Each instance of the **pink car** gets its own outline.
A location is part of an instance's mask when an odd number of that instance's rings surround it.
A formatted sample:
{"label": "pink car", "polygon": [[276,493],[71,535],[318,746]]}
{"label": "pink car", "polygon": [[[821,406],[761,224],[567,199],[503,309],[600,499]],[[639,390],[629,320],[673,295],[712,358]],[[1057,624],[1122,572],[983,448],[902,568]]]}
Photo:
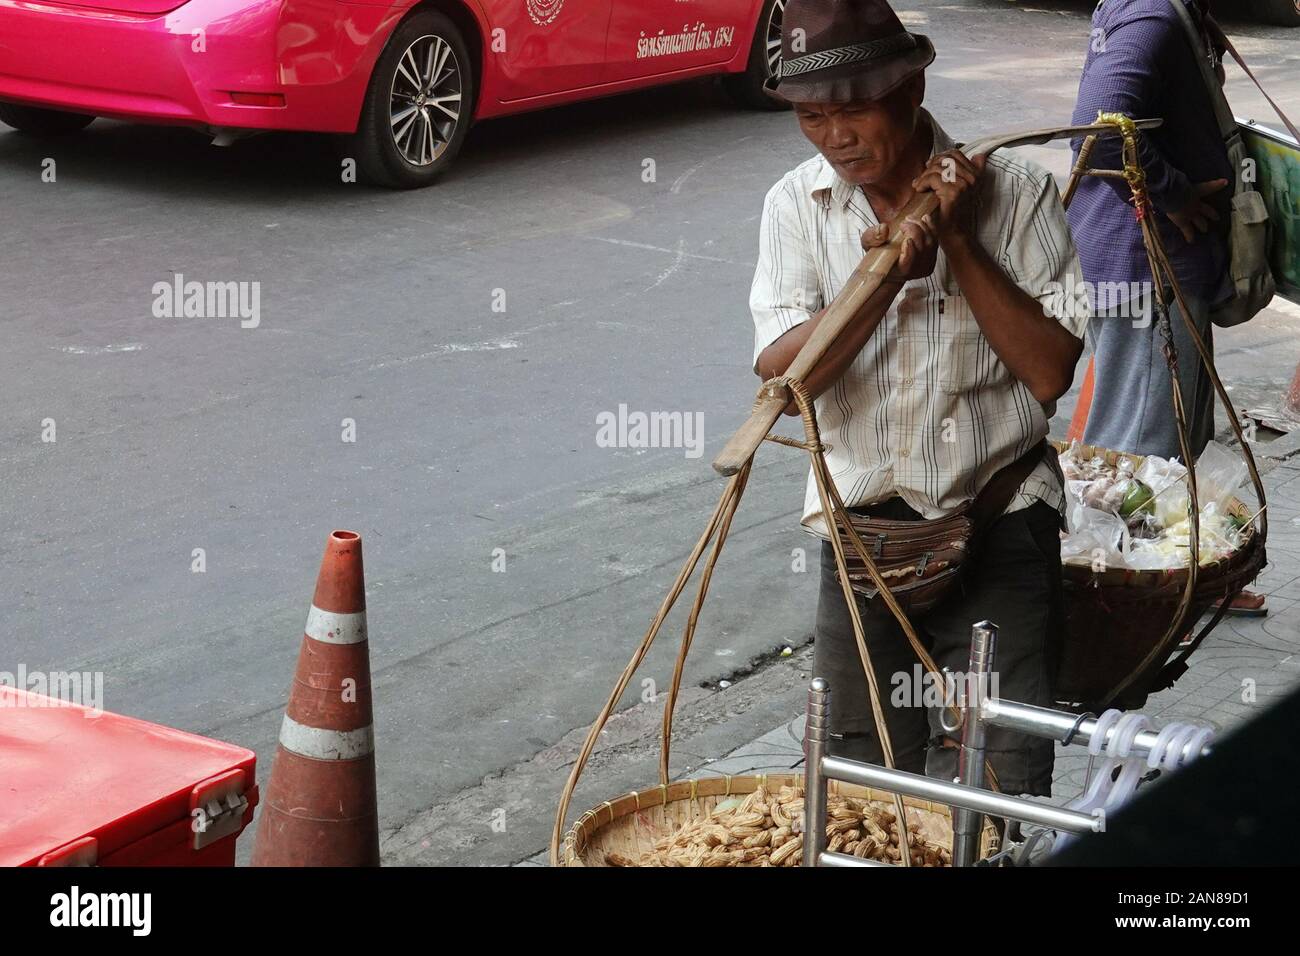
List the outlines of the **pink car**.
{"label": "pink car", "polygon": [[251,131],[292,130],[341,134],[363,177],[396,188],[429,184],[454,158],[472,121],[718,73],[743,105],[776,107],[761,89],[779,61],[782,0],[365,0],[0,0],[0,121],[31,134],[69,133],[82,129],[98,116],[198,126],[225,142]]}

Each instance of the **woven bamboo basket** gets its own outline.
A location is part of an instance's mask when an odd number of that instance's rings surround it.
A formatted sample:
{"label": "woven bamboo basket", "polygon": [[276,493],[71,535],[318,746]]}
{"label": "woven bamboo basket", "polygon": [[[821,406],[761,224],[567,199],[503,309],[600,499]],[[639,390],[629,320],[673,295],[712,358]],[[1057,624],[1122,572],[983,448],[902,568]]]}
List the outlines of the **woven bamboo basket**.
{"label": "woven bamboo basket", "polygon": [[[1063,564],[1066,630],[1057,683],[1057,699],[1092,711],[1107,703],[1103,698],[1117,687],[1161,641],[1177,613],[1187,581],[1188,569],[1142,570],[1116,568],[1094,571],[1090,562],[1078,558]],[[1183,626],[1190,630],[1218,599],[1231,596],[1255,578],[1266,562],[1264,543],[1253,524],[1247,524],[1240,547],[1225,558],[1199,567],[1196,589]],[[1157,658],[1112,705],[1128,710],[1143,707],[1149,694],[1158,689],[1158,675],[1166,660]],[[1102,456],[1112,465],[1121,457],[1140,463],[1143,457],[1082,444],[1077,449],[1083,457]],[[1234,497],[1229,506],[1231,512],[1247,522],[1253,515],[1248,506]],[[1058,452],[1069,447],[1057,442]]]}
{"label": "woven bamboo basket", "polygon": [[[681,781],[665,786],[632,792],[585,812],[566,833],[560,863],[565,867],[609,866],[604,855],[613,852],[634,860],[651,850],[656,842],[689,821],[708,815],[718,803],[732,796],[744,796],[763,786],[774,790],[787,785],[803,790],[804,776],[793,774],[764,774]],[[952,827],[949,807],[928,801],[903,798],[909,822],[917,823],[925,840],[951,848]],[[827,792],[847,797],[866,798],[890,811],[893,807],[893,794],[830,779]],[[987,822],[981,834],[981,860],[996,852],[1000,842],[994,827]]]}

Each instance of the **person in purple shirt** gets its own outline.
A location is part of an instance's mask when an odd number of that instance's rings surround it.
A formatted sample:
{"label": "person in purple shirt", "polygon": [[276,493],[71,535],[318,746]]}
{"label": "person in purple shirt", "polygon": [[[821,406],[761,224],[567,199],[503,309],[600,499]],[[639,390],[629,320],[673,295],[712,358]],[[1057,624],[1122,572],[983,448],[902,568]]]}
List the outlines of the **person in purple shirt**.
{"label": "person in purple shirt", "polygon": [[[1210,310],[1230,298],[1228,231],[1233,171],[1197,57],[1209,57],[1222,83],[1222,54],[1207,28],[1213,0],[1182,0],[1203,34],[1196,50],[1171,0],[1103,0],[1096,7],[1073,123],[1094,123],[1099,111],[1123,113],[1133,118],[1162,118],[1163,126],[1142,134],[1140,154],[1160,232],[1197,329],[1213,350]],[[1067,212],[1094,310],[1088,336],[1096,363],[1094,394],[1084,437],[1086,443],[1141,455],[1182,457],[1172,403],[1170,376],[1154,321],[1152,277],[1128,185],[1123,179],[1084,177]],[[1179,378],[1190,431],[1192,456],[1198,456],[1214,434],[1214,393],[1176,304],[1169,317],[1179,360]],[[1121,139],[1099,138],[1089,163],[1095,169],[1122,169]],[[1263,598],[1245,591],[1233,609],[1260,612]]]}

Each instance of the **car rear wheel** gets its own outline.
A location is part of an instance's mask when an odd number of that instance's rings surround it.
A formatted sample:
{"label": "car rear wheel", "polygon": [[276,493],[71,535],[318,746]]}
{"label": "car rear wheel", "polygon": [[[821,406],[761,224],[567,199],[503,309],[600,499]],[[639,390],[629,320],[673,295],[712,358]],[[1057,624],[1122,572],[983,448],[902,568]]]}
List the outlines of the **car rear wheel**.
{"label": "car rear wheel", "polygon": [[763,87],[779,69],[781,56],[781,41],[783,17],[786,0],[766,0],[758,20],[752,42],[746,70],[742,73],[728,75],[723,78],[723,86],[736,102],[743,107],[754,109],[779,110],[789,106],[766,93]]}
{"label": "car rear wheel", "polygon": [[1258,15],[1266,22],[1284,26],[1300,27],[1300,0],[1258,0],[1256,6]]}
{"label": "car rear wheel", "polygon": [[437,11],[425,10],[413,14],[396,29],[375,67],[366,96],[357,132],[346,140],[347,149],[365,180],[381,186],[405,189],[427,186],[450,165],[462,145],[470,124],[475,85],[472,63],[461,33],[447,17]]}
{"label": "car rear wheel", "polygon": [[0,102],[0,121],[17,130],[35,135],[50,136],[72,134],[84,128],[94,121],[95,116]]}

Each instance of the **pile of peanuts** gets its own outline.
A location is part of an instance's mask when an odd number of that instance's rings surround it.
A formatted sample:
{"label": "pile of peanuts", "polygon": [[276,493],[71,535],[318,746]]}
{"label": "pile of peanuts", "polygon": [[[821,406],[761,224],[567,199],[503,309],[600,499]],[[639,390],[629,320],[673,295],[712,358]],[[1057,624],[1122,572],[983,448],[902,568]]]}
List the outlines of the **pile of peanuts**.
{"label": "pile of peanuts", "polygon": [[[723,800],[707,817],[685,823],[636,860],[611,852],[604,856],[610,866],[754,867],[799,866],[802,860],[804,799],[802,791],[787,785],[774,794],[761,787],[742,799]],[[897,865],[901,860],[896,814],[864,800],[828,794],[827,815],[827,850]],[[916,822],[908,825],[913,866],[935,867],[952,865],[949,848],[926,842]]]}

